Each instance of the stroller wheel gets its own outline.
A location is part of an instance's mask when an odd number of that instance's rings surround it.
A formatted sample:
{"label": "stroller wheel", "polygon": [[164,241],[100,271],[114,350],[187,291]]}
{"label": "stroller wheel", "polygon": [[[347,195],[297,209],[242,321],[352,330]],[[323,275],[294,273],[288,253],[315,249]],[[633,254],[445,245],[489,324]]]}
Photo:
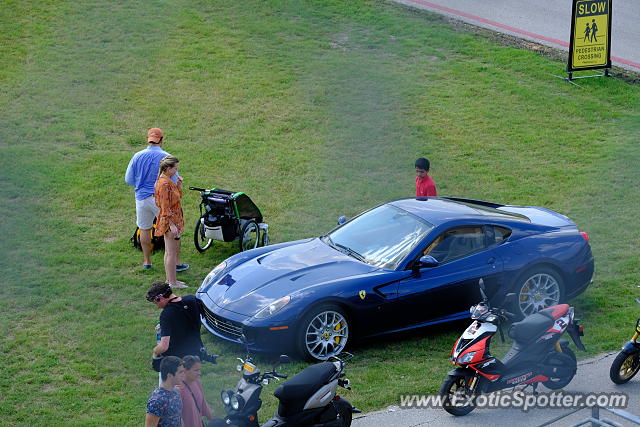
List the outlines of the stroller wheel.
{"label": "stroller wheel", "polygon": [[212,243],[212,239],[205,237],[205,230],[200,218],[198,218],[194,233],[194,242],[196,249],[200,252],[204,252],[210,247]]}
{"label": "stroller wheel", "polygon": [[252,249],[257,247],[259,242],[260,232],[259,228],[255,220],[252,219],[247,221],[242,228],[239,242],[241,251]]}

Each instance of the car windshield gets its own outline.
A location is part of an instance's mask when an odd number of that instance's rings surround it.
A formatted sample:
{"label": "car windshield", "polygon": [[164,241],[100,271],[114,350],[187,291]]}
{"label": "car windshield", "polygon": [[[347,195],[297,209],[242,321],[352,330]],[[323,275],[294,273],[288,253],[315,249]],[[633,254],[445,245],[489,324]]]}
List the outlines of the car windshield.
{"label": "car windshield", "polygon": [[382,268],[395,269],[402,261],[433,228],[433,225],[403,210],[390,205],[382,205],[361,215],[325,236],[323,240],[328,244],[362,261]]}

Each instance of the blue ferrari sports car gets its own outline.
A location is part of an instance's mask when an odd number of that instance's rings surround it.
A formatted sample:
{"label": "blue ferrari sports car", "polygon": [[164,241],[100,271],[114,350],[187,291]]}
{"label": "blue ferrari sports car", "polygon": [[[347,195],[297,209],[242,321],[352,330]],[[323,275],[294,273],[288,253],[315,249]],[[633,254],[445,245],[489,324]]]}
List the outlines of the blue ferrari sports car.
{"label": "blue ferrari sports car", "polygon": [[430,197],[395,200],[375,207],[342,224],[323,236],[262,247],[234,255],[215,267],[206,277],[197,292],[203,324],[214,336],[239,343],[242,334],[253,350],[272,352],[296,352],[299,356],[311,360],[324,360],[341,352],[347,343],[357,338],[371,337],[469,317],[469,307],[480,299],[478,281],[483,278],[489,297],[494,301],[502,301],[507,293],[516,293],[511,310],[521,317],[566,300],[583,292],[592,280],[594,261],[587,236],[566,216],[541,207],[505,205],[450,197]]}

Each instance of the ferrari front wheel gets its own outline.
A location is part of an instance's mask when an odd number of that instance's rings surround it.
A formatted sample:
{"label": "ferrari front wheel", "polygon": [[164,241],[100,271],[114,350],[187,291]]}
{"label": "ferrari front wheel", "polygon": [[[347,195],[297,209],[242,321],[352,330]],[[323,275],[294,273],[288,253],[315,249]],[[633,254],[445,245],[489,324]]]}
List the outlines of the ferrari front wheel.
{"label": "ferrari front wheel", "polygon": [[348,319],[343,309],[336,305],[332,304],[326,304],[315,308],[308,312],[304,317],[300,325],[298,332],[298,350],[303,359],[311,361],[324,361],[341,353],[344,349],[349,338],[349,326]]}

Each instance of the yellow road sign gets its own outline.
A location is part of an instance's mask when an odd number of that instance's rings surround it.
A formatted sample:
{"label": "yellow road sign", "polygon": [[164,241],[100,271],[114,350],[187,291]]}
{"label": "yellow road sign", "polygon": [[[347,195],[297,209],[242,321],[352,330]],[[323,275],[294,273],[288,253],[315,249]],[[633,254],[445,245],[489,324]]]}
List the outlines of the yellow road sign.
{"label": "yellow road sign", "polygon": [[573,0],[572,24],[568,67],[570,71],[611,67],[610,54],[611,4],[612,0]]}

